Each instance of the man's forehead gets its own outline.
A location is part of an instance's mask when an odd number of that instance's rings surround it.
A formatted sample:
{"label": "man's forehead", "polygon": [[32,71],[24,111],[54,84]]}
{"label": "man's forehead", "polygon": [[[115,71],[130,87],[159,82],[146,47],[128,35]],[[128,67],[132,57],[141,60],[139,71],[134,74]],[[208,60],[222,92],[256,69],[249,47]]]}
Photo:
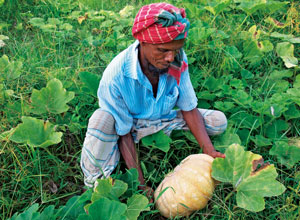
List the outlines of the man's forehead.
{"label": "man's forehead", "polygon": [[170,49],[179,49],[183,47],[184,43],[184,39],[180,39],[182,40],[175,40],[167,43],[159,44],[153,44],[156,45],[157,48]]}

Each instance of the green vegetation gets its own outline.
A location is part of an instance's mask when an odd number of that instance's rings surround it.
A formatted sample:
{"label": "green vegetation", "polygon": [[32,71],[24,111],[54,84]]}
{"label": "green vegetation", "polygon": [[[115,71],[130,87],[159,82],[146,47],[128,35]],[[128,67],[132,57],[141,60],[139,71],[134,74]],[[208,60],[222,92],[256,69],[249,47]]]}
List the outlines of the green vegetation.
{"label": "green vegetation", "polygon": [[[105,191],[96,192],[86,191],[83,195],[83,177],[79,165],[81,149],[88,120],[94,110],[98,108],[96,93],[101,74],[112,58],[134,41],[131,32],[134,17],[140,7],[154,1],[62,0],[27,1],[15,0],[0,0],[0,180],[1,184],[0,207],[2,220],[10,218],[16,213],[24,213],[19,216],[15,215],[12,219],[60,219],[87,219],[83,206],[88,207],[91,220],[97,217],[93,209],[100,209],[104,203],[121,219],[158,219],[160,215],[153,204],[146,205],[145,198],[137,188],[137,181],[134,170],[126,171],[123,160],[114,173],[115,185],[110,179],[99,181]],[[185,9],[192,26],[184,47],[189,59],[189,71],[201,108],[219,109],[225,113],[228,119],[228,128],[225,134],[212,139],[215,147],[223,153],[234,142],[244,147],[245,152],[250,151],[263,157],[266,162],[273,164],[271,185],[275,182],[278,189],[271,192],[257,192],[265,204],[265,209],[243,205],[238,195],[248,187],[247,182],[252,180],[246,176],[244,184],[238,180],[226,180],[218,185],[212,199],[206,208],[192,214],[189,219],[300,219],[300,141],[300,70],[299,66],[300,48],[300,3],[296,0],[283,1],[279,0],[188,0],[167,1]],[[155,189],[162,180],[181,160],[191,154],[202,152],[190,132],[178,131],[172,133],[171,140],[160,133],[145,139],[138,145],[142,168],[148,185]],[[260,180],[255,180],[257,188],[263,187]],[[282,193],[281,183],[287,189]],[[107,212],[100,215],[107,216],[112,214]],[[245,161],[245,169],[249,169]],[[219,165],[226,162],[218,161]]]}

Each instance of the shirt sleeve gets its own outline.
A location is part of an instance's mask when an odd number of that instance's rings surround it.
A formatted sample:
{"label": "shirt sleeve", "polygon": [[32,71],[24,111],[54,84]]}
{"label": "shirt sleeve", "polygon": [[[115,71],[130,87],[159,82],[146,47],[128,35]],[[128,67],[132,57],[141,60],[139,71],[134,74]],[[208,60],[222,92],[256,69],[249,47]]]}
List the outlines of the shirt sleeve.
{"label": "shirt sleeve", "polygon": [[115,125],[116,133],[119,135],[124,135],[130,132],[131,129],[133,125],[133,118],[129,111],[125,102],[121,95],[120,91],[118,89],[114,84],[105,83],[101,84],[101,82],[98,89],[98,94],[99,104],[101,109],[110,113],[114,117],[115,121]]}
{"label": "shirt sleeve", "polygon": [[[179,90],[179,97],[177,102],[176,105],[178,108],[184,111],[189,111],[197,107],[197,104],[198,100],[196,96],[195,92],[190,79],[188,68],[183,72],[181,74],[180,83],[178,88]],[[186,63],[188,63],[186,54],[184,52],[183,59]]]}

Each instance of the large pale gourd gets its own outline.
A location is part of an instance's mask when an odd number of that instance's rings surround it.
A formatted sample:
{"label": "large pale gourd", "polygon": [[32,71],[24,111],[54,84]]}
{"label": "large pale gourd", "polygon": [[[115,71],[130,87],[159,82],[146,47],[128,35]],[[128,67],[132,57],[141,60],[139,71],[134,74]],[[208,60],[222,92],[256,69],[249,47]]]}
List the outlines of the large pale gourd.
{"label": "large pale gourd", "polygon": [[154,194],[156,200],[161,191],[162,193],[156,202],[156,207],[164,217],[170,218],[177,216],[187,216],[197,210],[204,208],[211,197],[213,193],[215,185],[214,181],[211,176],[211,170],[213,159],[211,156],[204,154],[195,154],[187,157],[175,168],[173,172],[169,173],[159,185]]}

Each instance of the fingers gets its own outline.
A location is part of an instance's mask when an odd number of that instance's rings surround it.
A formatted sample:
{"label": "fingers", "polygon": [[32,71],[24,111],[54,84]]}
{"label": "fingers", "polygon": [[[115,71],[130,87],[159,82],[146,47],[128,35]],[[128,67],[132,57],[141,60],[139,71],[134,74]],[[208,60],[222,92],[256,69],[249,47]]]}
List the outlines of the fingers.
{"label": "fingers", "polygon": [[221,152],[214,151],[207,154],[213,157],[213,158],[217,158],[217,157],[221,158],[225,158],[225,154],[219,153]]}

